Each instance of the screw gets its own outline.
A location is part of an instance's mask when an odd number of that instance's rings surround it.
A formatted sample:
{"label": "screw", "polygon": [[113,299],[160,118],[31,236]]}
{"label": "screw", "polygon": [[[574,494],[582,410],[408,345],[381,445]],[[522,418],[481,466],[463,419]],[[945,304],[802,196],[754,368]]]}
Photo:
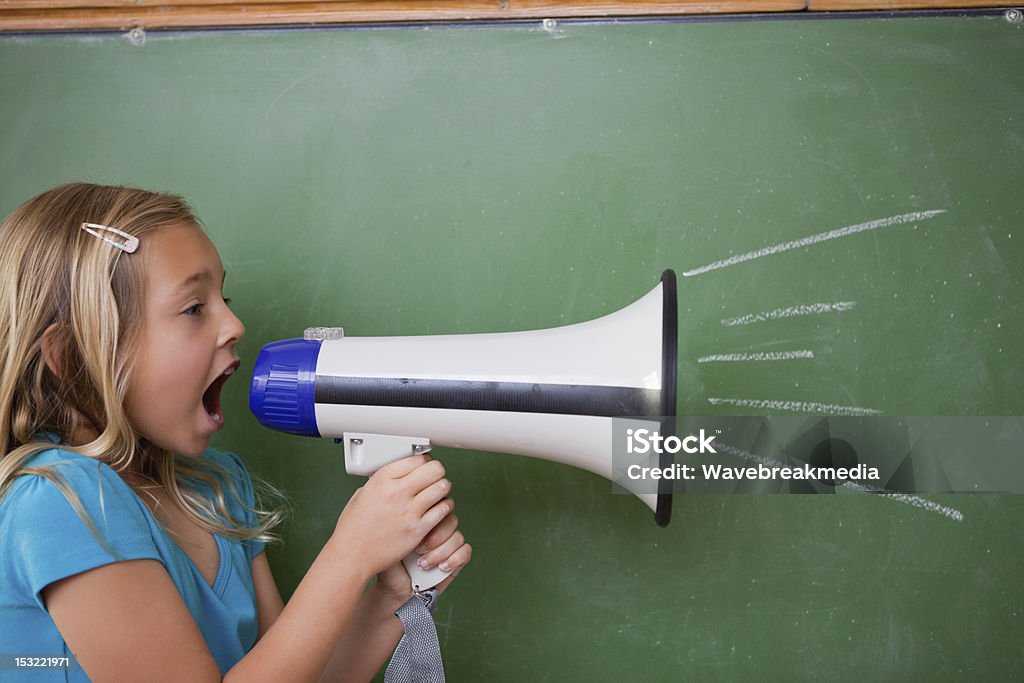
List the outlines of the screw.
{"label": "screw", "polygon": [[137,46],[141,46],[145,44],[146,34],[144,29],[140,27],[132,28],[125,36],[125,39],[131,44]]}
{"label": "screw", "polygon": [[550,19],[544,19],[542,25],[544,30],[548,31],[552,31],[556,29],[558,24],[556,20],[548,18]]}
{"label": "screw", "polygon": [[1018,24],[1024,21],[1024,13],[1019,9],[1010,9],[1004,14],[1006,21],[1011,23]]}

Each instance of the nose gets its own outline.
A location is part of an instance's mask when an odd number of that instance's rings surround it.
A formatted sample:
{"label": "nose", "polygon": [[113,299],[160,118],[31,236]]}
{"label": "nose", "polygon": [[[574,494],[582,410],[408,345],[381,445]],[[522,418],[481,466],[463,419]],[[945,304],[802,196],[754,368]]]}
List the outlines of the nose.
{"label": "nose", "polygon": [[220,345],[235,344],[244,337],[245,331],[244,325],[231,309],[224,305],[225,316],[222,326]]}

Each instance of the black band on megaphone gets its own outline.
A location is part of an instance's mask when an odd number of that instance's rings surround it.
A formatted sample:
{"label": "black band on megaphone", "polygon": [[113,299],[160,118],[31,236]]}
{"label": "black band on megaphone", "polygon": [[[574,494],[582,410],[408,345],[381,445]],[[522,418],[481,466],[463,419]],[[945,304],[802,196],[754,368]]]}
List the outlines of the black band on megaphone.
{"label": "black band on megaphone", "polygon": [[[662,378],[661,403],[659,414],[662,418],[661,434],[674,435],[676,431],[675,419],[677,394],[678,322],[677,289],[676,276],[673,270],[668,269],[663,272],[661,277],[663,301],[662,316]],[[671,520],[673,487],[671,480],[663,479],[659,481],[655,517],[656,525],[663,527],[667,526]],[[673,456],[665,450],[660,456],[660,467],[664,470],[672,464]]]}
{"label": "black band on megaphone", "polygon": [[656,416],[661,406],[661,391],[631,387],[587,385],[549,384],[519,382],[408,378],[362,377],[319,375],[316,380],[315,403],[331,404],[444,409],[599,416],[604,417]]}

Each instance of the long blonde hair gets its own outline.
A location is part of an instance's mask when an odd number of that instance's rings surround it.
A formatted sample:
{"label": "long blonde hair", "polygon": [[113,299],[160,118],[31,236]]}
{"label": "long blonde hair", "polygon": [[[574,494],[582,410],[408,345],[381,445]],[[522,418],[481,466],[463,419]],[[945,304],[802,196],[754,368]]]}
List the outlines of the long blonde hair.
{"label": "long blonde hair", "polygon": [[[141,239],[161,227],[184,224],[202,227],[183,197],[127,187],[74,183],[58,186],[23,203],[0,224],[0,380],[0,500],[17,477],[29,474],[42,475],[58,486],[95,536],[108,548],[75,493],[51,467],[25,467],[28,458],[55,445],[41,436],[50,432],[70,444],[71,435],[88,429],[96,439],[78,446],[60,446],[109,465],[141,492],[135,477],[139,475],[158,484],[194,522],[212,533],[241,540],[275,540],[271,530],[283,518],[281,509],[254,508],[256,524],[246,524],[229,514],[222,480],[228,483],[227,495],[239,495],[222,469],[205,459],[189,459],[164,450],[142,439],[133,429],[124,406],[141,329],[144,276],[141,261],[80,229],[83,221],[114,226]],[[43,338],[49,328],[59,354],[60,378],[50,370],[44,357]],[[281,501],[279,493],[258,480],[260,494]],[[199,481],[211,487],[215,495],[211,501],[194,486]]]}

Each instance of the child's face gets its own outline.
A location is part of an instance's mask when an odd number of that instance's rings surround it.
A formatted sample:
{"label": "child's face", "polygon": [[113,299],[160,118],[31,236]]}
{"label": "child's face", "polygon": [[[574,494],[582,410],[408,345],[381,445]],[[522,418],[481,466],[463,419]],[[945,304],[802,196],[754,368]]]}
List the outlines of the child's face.
{"label": "child's face", "polygon": [[145,284],[141,337],[138,355],[133,364],[126,405],[129,418],[137,431],[155,445],[188,456],[198,455],[207,447],[211,436],[223,426],[224,419],[220,404],[220,391],[227,374],[239,368],[235,346],[244,334],[244,326],[225,303],[222,291],[225,274],[216,248],[199,229],[189,225],[177,225],[159,229],[142,240],[139,253],[145,260]]}

